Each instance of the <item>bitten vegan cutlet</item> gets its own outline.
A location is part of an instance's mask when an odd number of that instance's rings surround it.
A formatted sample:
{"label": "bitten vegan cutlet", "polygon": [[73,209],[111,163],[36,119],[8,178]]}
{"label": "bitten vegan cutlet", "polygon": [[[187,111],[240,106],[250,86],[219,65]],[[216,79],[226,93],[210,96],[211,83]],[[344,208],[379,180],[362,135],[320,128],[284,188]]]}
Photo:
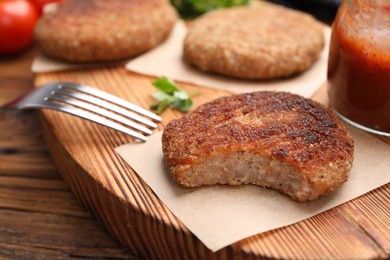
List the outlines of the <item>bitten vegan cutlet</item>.
{"label": "bitten vegan cutlet", "polygon": [[253,184],[274,189],[298,201],[311,201],[334,190],[347,180],[353,161],[354,142],[347,130],[333,111],[318,102],[285,92],[257,92],[223,97],[202,105],[192,112],[179,119],[170,121],[163,133],[162,142],[165,161],[174,179],[180,184],[186,187],[196,187],[204,185],[223,184],[234,185]]}

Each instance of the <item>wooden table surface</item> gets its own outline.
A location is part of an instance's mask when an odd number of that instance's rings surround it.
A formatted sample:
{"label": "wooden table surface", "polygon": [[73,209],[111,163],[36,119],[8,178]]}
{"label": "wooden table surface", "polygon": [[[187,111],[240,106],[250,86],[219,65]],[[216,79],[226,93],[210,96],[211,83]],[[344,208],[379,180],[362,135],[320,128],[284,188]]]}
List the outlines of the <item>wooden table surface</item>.
{"label": "wooden table surface", "polygon": [[[137,257],[118,243],[81,205],[74,196],[67,185],[62,179],[45,145],[39,118],[37,111],[33,111],[26,113],[0,111],[0,258],[21,259],[89,258],[136,259]],[[359,198],[329,211],[328,215],[343,215],[348,226],[355,228],[346,235],[346,239],[352,239],[344,250],[353,250],[354,240],[358,241],[355,245],[365,256],[361,258],[382,259],[390,257],[390,214],[389,203],[390,185],[388,184]],[[12,99],[27,91],[33,87],[33,76],[30,70],[31,63],[36,53],[36,49],[32,48],[19,56],[9,59],[0,59],[0,105]]]}
{"label": "wooden table surface", "polygon": [[[99,225],[77,200],[61,177],[43,141],[42,131],[37,111],[22,113],[0,111],[0,259],[32,259],[41,258],[45,259],[90,258],[127,259],[139,259],[117,242],[103,227]],[[20,56],[6,59],[0,57],[0,105],[24,93],[33,87],[33,76],[30,70],[32,60],[36,53],[35,49],[31,48]]]}

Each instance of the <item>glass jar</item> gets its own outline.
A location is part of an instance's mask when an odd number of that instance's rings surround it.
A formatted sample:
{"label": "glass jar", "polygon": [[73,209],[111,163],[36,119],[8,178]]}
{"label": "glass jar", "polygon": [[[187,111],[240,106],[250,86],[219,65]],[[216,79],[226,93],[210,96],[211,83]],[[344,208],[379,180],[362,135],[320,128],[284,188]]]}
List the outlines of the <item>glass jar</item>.
{"label": "glass jar", "polygon": [[361,129],[378,134],[390,136],[390,0],[343,0],[333,23],[328,68],[328,92],[331,105],[343,120]]}

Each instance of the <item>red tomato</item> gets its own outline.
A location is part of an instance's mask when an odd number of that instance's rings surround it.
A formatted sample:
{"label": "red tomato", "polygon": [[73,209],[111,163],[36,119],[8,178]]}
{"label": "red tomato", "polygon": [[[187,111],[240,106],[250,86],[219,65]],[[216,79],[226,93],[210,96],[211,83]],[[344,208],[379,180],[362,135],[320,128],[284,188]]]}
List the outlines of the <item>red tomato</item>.
{"label": "red tomato", "polygon": [[38,18],[37,12],[33,4],[28,1],[24,0],[0,0],[0,54],[14,54],[24,49],[30,45],[32,41],[33,36],[33,32],[35,24]]}
{"label": "red tomato", "polygon": [[41,15],[43,11],[44,6],[49,3],[53,3],[63,1],[61,0],[30,0],[30,2],[32,2],[35,6],[38,12],[38,15]]}

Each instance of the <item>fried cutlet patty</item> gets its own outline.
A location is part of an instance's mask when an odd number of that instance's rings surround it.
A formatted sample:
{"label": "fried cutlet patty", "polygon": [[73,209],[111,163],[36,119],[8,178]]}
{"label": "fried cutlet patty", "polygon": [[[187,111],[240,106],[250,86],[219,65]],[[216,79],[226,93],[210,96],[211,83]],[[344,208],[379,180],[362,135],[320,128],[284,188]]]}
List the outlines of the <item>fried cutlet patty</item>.
{"label": "fried cutlet patty", "polygon": [[310,15],[273,4],[262,2],[260,6],[241,7],[222,9],[210,12],[200,17],[191,24],[184,42],[183,55],[185,61],[204,71],[222,74],[228,76],[247,79],[269,79],[285,77],[307,70],[317,59],[324,46],[324,37],[323,26]]}
{"label": "fried cutlet patty", "polygon": [[223,97],[202,105],[192,112],[179,119],[170,121],[163,133],[162,142],[165,161],[174,179],[180,184],[186,187],[196,187],[204,185],[223,184],[234,185],[253,184],[274,189],[298,201],[306,201],[313,200],[334,190],[347,180],[353,161],[354,142],[347,130],[332,110],[317,102],[300,96],[284,92],[256,92],[252,93]]}
{"label": "fried cutlet patty", "polygon": [[154,47],[167,38],[177,18],[176,10],[165,0],[65,0],[52,12],[45,13],[36,25],[35,34],[36,41],[42,52],[48,56],[66,61],[79,62],[110,61],[128,58],[144,52]]}

